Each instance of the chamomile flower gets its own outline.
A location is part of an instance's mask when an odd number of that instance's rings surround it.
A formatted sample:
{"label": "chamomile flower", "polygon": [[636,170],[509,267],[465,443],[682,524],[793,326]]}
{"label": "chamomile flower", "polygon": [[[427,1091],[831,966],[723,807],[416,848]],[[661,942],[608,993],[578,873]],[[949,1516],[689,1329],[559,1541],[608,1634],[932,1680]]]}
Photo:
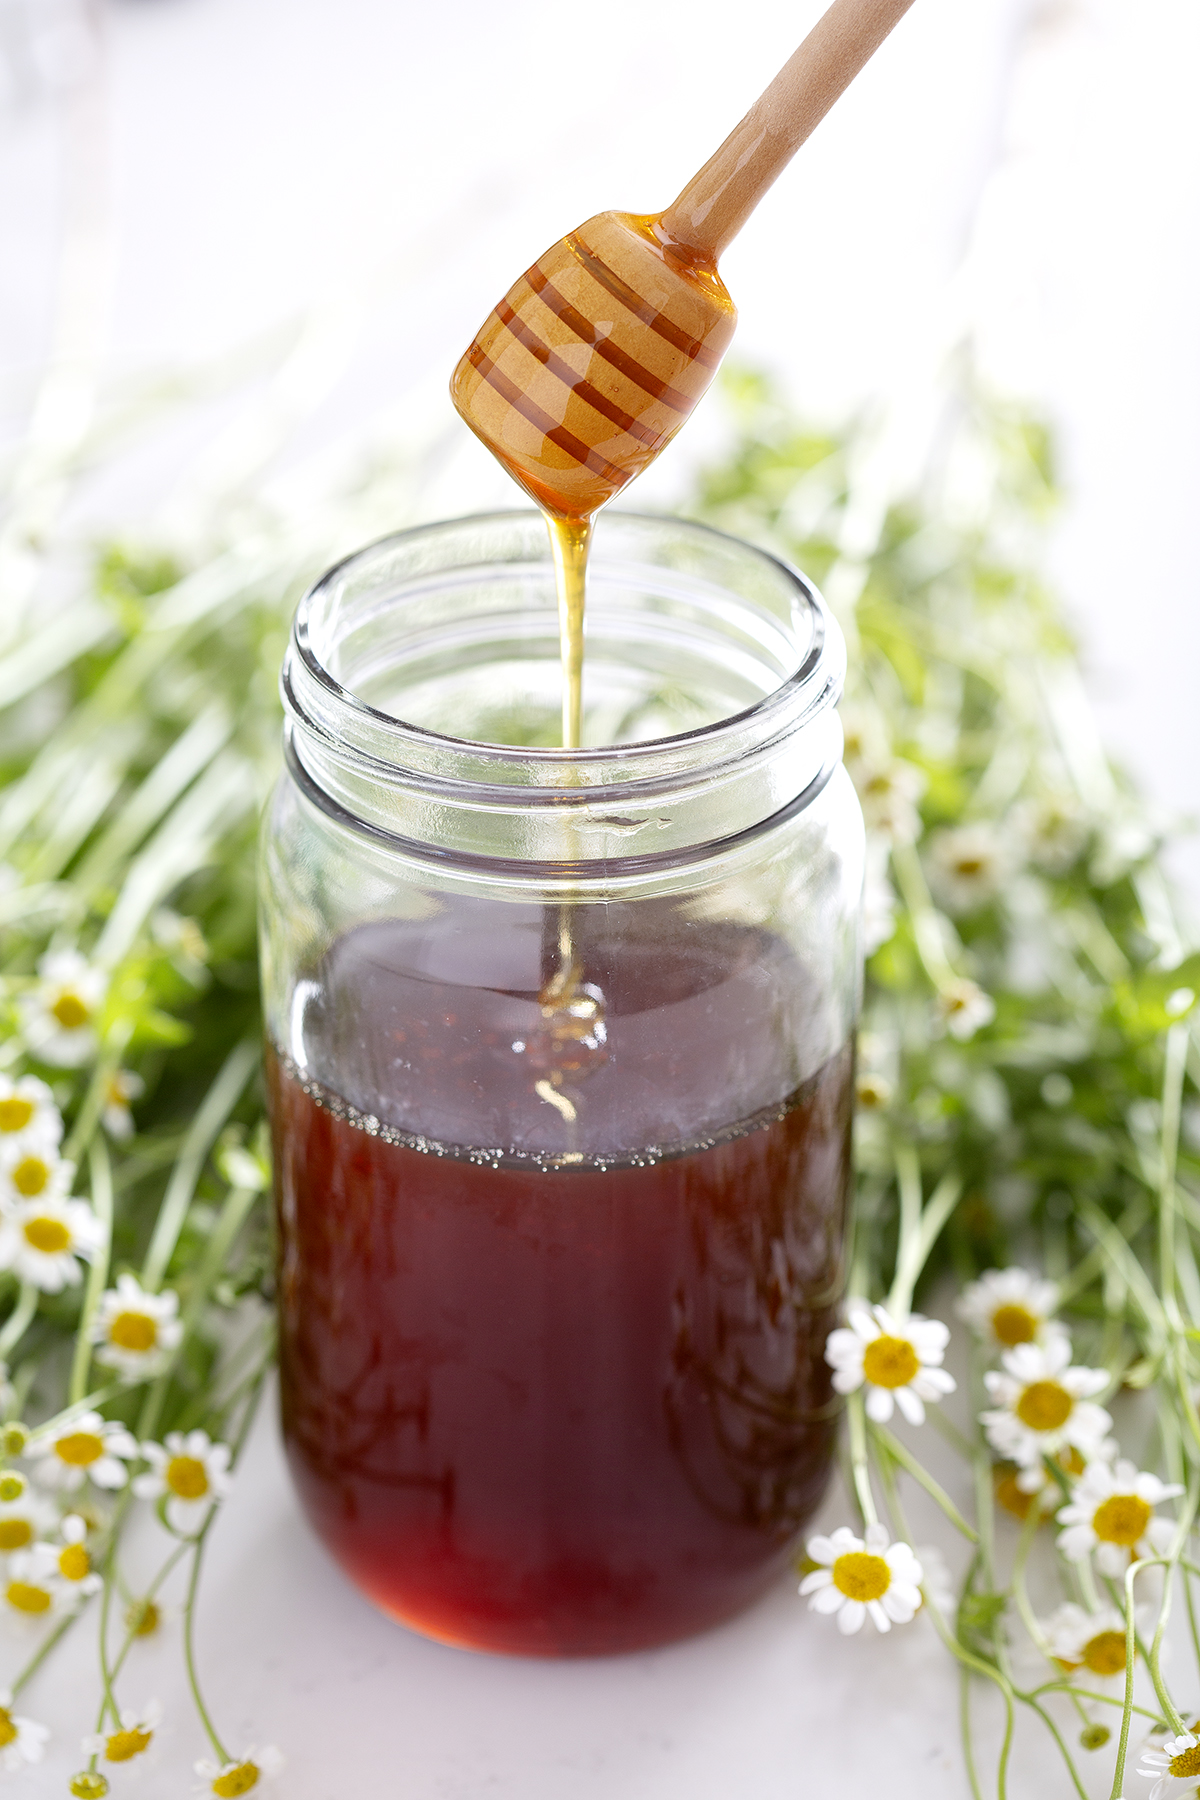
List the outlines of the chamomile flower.
{"label": "chamomile flower", "polygon": [[150,1748],[155,1731],[161,1721],[162,1709],[158,1700],[151,1700],[139,1709],[122,1708],[119,1717],[119,1730],[105,1734],[93,1734],[83,1739],[82,1748],[85,1754],[102,1758],[110,1763],[125,1763],[143,1755]]}
{"label": "chamomile flower", "polygon": [[1142,1750],[1142,1760],[1137,1773],[1155,1781],[1147,1800],[1167,1800],[1167,1796],[1180,1793],[1175,1783],[1186,1778],[1190,1785],[1200,1774],[1200,1735],[1188,1732],[1166,1740],[1161,1747],[1149,1747]]}
{"label": "chamomile flower", "polygon": [[968,1041],[981,1029],[991,1023],[995,1016],[996,1008],[993,999],[973,981],[964,978],[951,980],[939,993],[935,1005],[936,1019],[943,1029],[957,1041]]}
{"label": "chamomile flower", "polygon": [[96,1412],[85,1412],[67,1420],[57,1430],[31,1439],[26,1454],[35,1463],[34,1474],[48,1487],[74,1492],[87,1480],[102,1488],[115,1489],[123,1487],[129,1478],[127,1464],[141,1455],[136,1441],[124,1426],[105,1420]]}
{"label": "chamomile flower", "polygon": [[85,1597],[99,1590],[103,1585],[101,1577],[94,1571],[87,1543],[88,1528],[85,1520],[77,1514],[69,1514],[61,1521],[59,1542],[40,1542],[24,1554],[30,1561],[18,1567],[18,1558],[13,1558],[13,1573],[26,1569],[61,1589],[62,1597],[67,1599]]}
{"label": "chamomile flower", "polygon": [[990,1443],[999,1453],[1026,1468],[1035,1468],[1043,1456],[1054,1456],[1072,1446],[1088,1461],[1098,1457],[1111,1429],[1111,1415],[1090,1398],[1108,1384],[1107,1371],[1070,1366],[1071,1348],[1068,1340],[1059,1337],[1043,1347],[1025,1342],[1004,1354],[1002,1371],[989,1371],[983,1377],[989,1393],[999,1404],[979,1415]]}
{"label": "chamomile flower", "polygon": [[139,1498],[156,1500],[165,1497],[165,1517],[171,1530],[182,1536],[193,1536],[204,1526],[212,1506],[226,1496],[232,1486],[228,1468],[232,1451],[224,1444],[212,1443],[205,1431],[195,1430],[189,1433],[169,1433],[163,1447],[156,1443],[144,1443],[141,1452],[152,1468],[134,1479],[133,1491]]}
{"label": "chamomile flower", "polygon": [[6,1209],[33,1200],[49,1202],[64,1199],[69,1195],[75,1172],[75,1164],[61,1159],[52,1142],[24,1142],[19,1139],[8,1141],[0,1140],[0,1205]]}
{"label": "chamomile flower", "polygon": [[858,1632],[868,1615],[879,1631],[887,1632],[893,1623],[910,1622],[921,1603],[922,1568],[910,1546],[904,1543],[890,1544],[886,1527],[876,1524],[867,1527],[864,1538],[857,1538],[848,1527],[840,1527],[831,1536],[817,1535],[807,1541],[806,1549],[809,1559],[819,1566],[803,1577],[798,1591],[810,1597],[810,1610],[837,1617],[838,1629],[846,1635]]}
{"label": "chamomile flower", "polygon": [[203,1785],[193,1791],[199,1794],[215,1796],[217,1800],[234,1800],[251,1792],[258,1793],[264,1780],[270,1779],[282,1770],[284,1759],[275,1746],[249,1749],[241,1758],[219,1765],[207,1760],[195,1763],[196,1772],[203,1778]]}
{"label": "chamomile flower", "polygon": [[41,1762],[50,1733],[47,1727],[12,1712],[13,1698],[11,1689],[0,1690],[0,1768],[9,1773],[18,1772],[23,1766]]}
{"label": "chamomile flower", "polygon": [[118,1277],[117,1286],[104,1293],[92,1325],[92,1340],[99,1345],[95,1360],[118,1371],[127,1381],[139,1381],[159,1373],[183,1336],[183,1323],[177,1318],[178,1298],[172,1290],[157,1294],[146,1293],[133,1275],[126,1273]]}
{"label": "chamomile flower", "polygon": [[141,1077],[132,1071],[115,1069],[109,1075],[105,1084],[104,1100],[101,1112],[101,1123],[109,1136],[123,1142],[133,1135],[135,1127],[129,1102],[140,1097],[145,1092],[145,1084]]}
{"label": "chamomile flower", "polygon": [[1011,871],[1011,858],[995,827],[984,822],[940,830],[933,834],[928,845],[929,881],[935,897],[946,912],[958,915],[973,912],[994,899]]}
{"label": "chamomile flower", "polygon": [[70,1598],[31,1561],[35,1552],[25,1551],[11,1559],[9,1568],[0,1582],[0,1603],[6,1617],[25,1628],[70,1610]]}
{"label": "chamomile flower", "polygon": [[[19,1278],[50,1294],[81,1281],[79,1258],[90,1260],[104,1241],[104,1227],[87,1201],[66,1198],[57,1194],[4,1203],[0,1219],[0,1268],[11,1269]],[[73,1165],[59,1164],[67,1175],[54,1177],[60,1188],[64,1180],[68,1185]]]}
{"label": "chamomile flower", "polygon": [[32,1053],[45,1063],[60,1067],[80,1067],[93,1057],[98,1047],[97,1016],[107,990],[108,979],[102,970],[92,966],[78,951],[48,952],[38,963],[39,982],[35,988],[17,1001],[25,1039]]}
{"label": "chamomile flower", "polygon": [[926,786],[926,777],[916,766],[899,759],[866,761],[855,766],[852,772],[867,828],[893,843],[906,844],[913,842],[922,828],[917,804]]}
{"label": "chamomile flower", "polygon": [[53,1525],[54,1511],[47,1501],[32,1490],[21,1475],[15,1471],[5,1469],[0,1485],[15,1490],[8,1498],[0,1498],[0,1556],[8,1556],[27,1550]]}
{"label": "chamomile flower", "polygon": [[28,1148],[54,1148],[62,1138],[63,1122],[49,1087],[37,1077],[27,1075],[15,1080],[0,1074],[0,1147],[10,1153]]}
{"label": "chamomile flower", "polygon": [[991,1347],[1007,1350],[1023,1343],[1046,1344],[1050,1339],[1066,1335],[1064,1326],[1052,1317],[1060,1298],[1056,1283],[1041,1279],[1021,1268],[1013,1267],[1000,1270],[989,1270],[977,1280],[968,1284],[956,1305],[957,1314]]}
{"label": "chamomile flower", "polygon": [[1124,1675],[1126,1664],[1126,1627],[1124,1614],[1117,1608],[1110,1607],[1097,1612],[1089,1612],[1075,1603],[1067,1602],[1041,1623],[1049,1654],[1069,1673],[1085,1671],[1088,1676],[1104,1680]]}
{"label": "chamomile flower", "polygon": [[1024,842],[1026,853],[1034,864],[1052,875],[1064,875],[1077,860],[1087,843],[1091,826],[1078,803],[1071,795],[1047,795],[1025,803],[1015,809],[1012,821]]}
{"label": "chamomile flower", "polygon": [[1180,1496],[1185,1491],[1181,1485],[1164,1483],[1152,1473],[1138,1471],[1133,1462],[1123,1458],[1111,1466],[1102,1461],[1090,1461],[1072,1491],[1070,1502],[1057,1513],[1058,1522],[1067,1527],[1058,1537],[1058,1548],[1070,1561],[1083,1561],[1094,1552],[1097,1566],[1105,1576],[1121,1578],[1132,1560],[1166,1551],[1177,1530],[1173,1521],[1154,1517],[1154,1508],[1165,1500]]}
{"label": "chamomile flower", "polygon": [[924,1401],[939,1401],[956,1387],[953,1378],[940,1367],[950,1333],[943,1323],[914,1314],[895,1321],[884,1307],[851,1300],[847,1309],[847,1326],[829,1333],[824,1356],[834,1371],[833,1386],[840,1394],[849,1394],[866,1385],[866,1414],[878,1424],[890,1420],[896,1405],[911,1424],[923,1423],[925,1415]]}

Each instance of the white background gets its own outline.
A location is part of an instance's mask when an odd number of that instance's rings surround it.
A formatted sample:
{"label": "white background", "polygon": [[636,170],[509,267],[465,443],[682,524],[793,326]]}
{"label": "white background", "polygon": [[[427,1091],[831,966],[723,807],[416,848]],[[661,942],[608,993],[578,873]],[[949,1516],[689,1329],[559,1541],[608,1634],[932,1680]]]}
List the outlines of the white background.
{"label": "white background", "polygon": [[[711,151],[819,14],[817,1],[612,0],[606,7],[361,0],[111,0],[89,16],[80,0],[0,0],[0,418],[10,446],[28,424],[53,346],[66,353],[82,418],[96,377],[94,421],[163,373],[208,369],[214,396],[62,501],[74,529],[178,527],[238,440],[240,420],[306,317],[308,347],[277,405],[278,468],[411,422],[448,434],[453,459],[420,503],[431,514],[508,500],[484,453],[455,426],[443,389],[451,366],[493,301],[546,245],[597,209],[660,209]],[[967,331],[986,380],[1034,401],[1058,429],[1067,502],[1048,554],[1079,628],[1105,731],[1162,809],[1195,812],[1200,624],[1193,543],[1200,475],[1200,107],[1200,13],[1191,0],[917,0],[912,12],[760,208],[721,267],[742,314],[736,354],[775,371],[812,416],[835,418],[904,389]],[[727,1629],[671,1651],[603,1663],[543,1665],[473,1657],[425,1644],[374,1616],[334,1573],[297,1519],[266,1417],[214,1545],[200,1643],[213,1701],[233,1740],[284,1745],[292,1800],[513,1796],[513,1800],[806,1800],[809,1795],[958,1797],[967,1791],[956,1748],[956,1685],[925,1623],[888,1642],[845,1643],[783,1590]],[[132,1793],[185,1793],[199,1739],[185,1709],[172,1631],[130,1663],[129,1700],[158,1694],[169,1713],[158,1765],[120,1783]],[[21,1702],[56,1728],[54,1753],[23,1791],[61,1794],[94,1667],[87,1627]],[[700,417],[634,495],[637,504],[669,504],[717,427]],[[1030,1741],[1011,1791],[1047,1797],[1067,1792],[1042,1742]],[[61,311],[64,220],[85,218]],[[249,471],[270,452],[270,432],[244,452]],[[0,1681],[22,1649],[0,1642]],[[1200,881],[1194,849],[1177,866]]]}

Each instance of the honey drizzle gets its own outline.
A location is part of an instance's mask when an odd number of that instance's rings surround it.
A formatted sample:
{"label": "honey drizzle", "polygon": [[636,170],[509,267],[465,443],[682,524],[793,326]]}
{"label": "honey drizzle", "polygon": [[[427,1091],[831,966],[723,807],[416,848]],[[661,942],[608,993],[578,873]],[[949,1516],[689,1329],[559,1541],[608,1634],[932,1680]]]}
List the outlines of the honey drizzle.
{"label": "honey drizzle", "polygon": [[557,585],[561,659],[563,679],[562,702],[562,742],[564,748],[579,748],[581,741],[581,718],[586,576],[592,528],[592,517],[573,518],[545,511],[549,531]]}

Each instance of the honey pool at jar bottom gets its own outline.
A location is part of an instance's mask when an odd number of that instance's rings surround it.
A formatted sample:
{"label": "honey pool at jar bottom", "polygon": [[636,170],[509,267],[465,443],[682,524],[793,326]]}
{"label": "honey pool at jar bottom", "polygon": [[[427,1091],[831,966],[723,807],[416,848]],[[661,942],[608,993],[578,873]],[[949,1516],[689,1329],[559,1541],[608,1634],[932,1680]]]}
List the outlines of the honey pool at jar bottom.
{"label": "honey pool at jar bottom", "polygon": [[[456,1644],[536,1656],[617,1652],[674,1640],[730,1617],[778,1577],[827,1480],[835,1419],[823,1346],[836,1312],[848,1167],[852,1055],[845,1047],[780,1103],[672,1147],[606,1155],[492,1151],[419,1136],[362,1110],[275,1051],[269,1058],[281,1236],[280,1317],[284,1433],[292,1472],[312,1525],[351,1578],[383,1610],[428,1636]],[[402,1014],[409,1066],[463,1093],[495,1081],[496,1053],[512,1039],[513,991],[414,982],[393,1011],[394,984],[356,978],[359,1037],[382,1039]],[[736,969],[705,996],[714,1079],[747,1011]],[[654,992],[644,991],[625,1031],[609,1016],[626,1071],[638,1061],[636,1024],[654,1025]],[[689,1045],[688,1091],[704,1088],[705,1045]],[[379,971],[379,950],[348,965]]]}

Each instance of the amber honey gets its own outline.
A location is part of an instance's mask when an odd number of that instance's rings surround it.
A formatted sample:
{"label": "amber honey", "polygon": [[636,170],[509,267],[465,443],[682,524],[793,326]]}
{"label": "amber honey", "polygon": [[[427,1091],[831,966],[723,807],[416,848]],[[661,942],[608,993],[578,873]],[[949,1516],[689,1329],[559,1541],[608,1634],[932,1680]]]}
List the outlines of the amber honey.
{"label": "amber honey", "polygon": [[[764,959],[786,980],[789,954],[751,929],[716,925],[682,934],[604,930],[589,912],[576,930],[592,1007],[571,1048],[539,1033],[540,995],[429,978],[429,938],[397,923],[363,927],[333,947],[321,976],[325,1002],[305,1041],[306,1070],[276,1053],[270,1067],[282,1246],[280,1314],[284,1428],[303,1505],[326,1543],[365,1593],[395,1617],[447,1642],[533,1654],[603,1653],[667,1641],[731,1615],[777,1577],[825,1482],[832,1429],[830,1377],[821,1352],[837,1303],[852,1077],[847,1049],[761,1107],[742,1111],[758,1092],[787,1080],[788,1053],[764,1031],[759,992]],[[477,962],[481,930],[500,970],[515,925],[497,909],[449,916],[439,927]],[[548,1107],[537,1089],[556,1069],[565,1108]],[[336,1089],[315,1072],[339,1071]]]}

